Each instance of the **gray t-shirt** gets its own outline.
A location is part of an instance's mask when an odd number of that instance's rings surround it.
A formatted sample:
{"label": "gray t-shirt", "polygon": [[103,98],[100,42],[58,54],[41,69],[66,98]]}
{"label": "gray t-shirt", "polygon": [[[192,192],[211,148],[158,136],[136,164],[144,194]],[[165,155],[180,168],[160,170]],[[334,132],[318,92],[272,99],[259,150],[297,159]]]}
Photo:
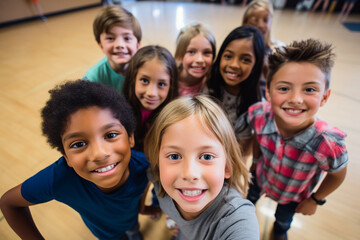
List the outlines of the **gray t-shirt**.
{"label": "gray t-shirt", "polygon": [[[164,213],[174,220],[179,227],[179,231],[178,240],[219,240],[223,239],[230,240],[236,239],[237,240],[259,240],[259,228],[257,218],[255,212],[255,208],[252,203],[247,200],[242,198],[240,194],[233,188],[227,193],[228,188],[225,184],[223,188],[213,203],[195,219],[188,221],[183,218],[179,212],[170,196],[166,194],[164,198],[158,197],[160,206]],[[155,192],[158,193],[159,189],[158,183],[154,183]],[[153,179],[150,172],[148,170],[148,176],[151,181]]]}

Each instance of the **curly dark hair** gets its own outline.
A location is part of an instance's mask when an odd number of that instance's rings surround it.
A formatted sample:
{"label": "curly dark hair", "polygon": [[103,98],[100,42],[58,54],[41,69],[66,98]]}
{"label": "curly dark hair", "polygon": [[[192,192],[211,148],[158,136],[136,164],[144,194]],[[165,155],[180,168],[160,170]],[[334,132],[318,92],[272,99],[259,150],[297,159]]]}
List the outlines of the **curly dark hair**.
{"label": "curly dark hair", "polygon": [[51,147],[55,148],[63,154],[65,153],[64,150],[61,137],[65,131],[70,115],[82,108],[86,108],[92,106],[97,106],[101,108],[108,109],[112,111],[114,118],[118,119],[125,128],[129,136],[134,132],[136,125],[136,121],[132,109],[123,96],[118,93],[117,91],[110,87],[100,83],[83,80],[78,80],[74,81],[70,81],[57,86],[49,91],[50,95],[50,99],[46,103],[45,107],[41,110],[42,124],[42,133],[46,138]]}

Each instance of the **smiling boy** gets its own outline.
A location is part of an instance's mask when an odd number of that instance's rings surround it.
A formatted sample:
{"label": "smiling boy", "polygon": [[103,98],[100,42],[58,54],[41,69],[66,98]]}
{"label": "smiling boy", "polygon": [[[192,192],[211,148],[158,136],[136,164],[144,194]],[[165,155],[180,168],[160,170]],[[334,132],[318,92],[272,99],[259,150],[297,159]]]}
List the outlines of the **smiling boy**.
{"label": "smiling boy", "polygon": [[[262,102],[252,105],[248,112],[248,122],[255,132],[260,148],[260,156],[254,153],[253,180],[249,190],[248,199],[255,204],[262,193],[269,197],[278,203],[275,215],[274,231],[275,239],[287,239],[287,232],[290,227],[295,212],[310,215],[315,213],[318,205],[323,205],[327,196],[340,186],[345,177],[348,158],[344,140],[346,134],[338,129],[329,125],[315,116],[320,107],[326,103],[330,95],[329,85],[330,81],[330,71],[333,65],[333,59],[332,46],[312,39],[304,41],[295,42],[275,52],[269,56],[269,73],[266,91],[268,102]],[[326,176],[316,190],[314,190],[325,170]]]}
{"label": "smiling boy", "polygon": [[100,48],[105,55],[98,63],[89,69],[88,69],[83,78],[83,79],[102,83],[111,86],[119,92],[122,92],[125,71],[127,64],[137,51],[140,45],[142,35],[141,28],[136,18],[130,12],[118,5],[104,6],[95,18],[93,25],[93,30],[95,38]]}
{"label": "smiling boy", "polygon": [[50,99],[42,111],[42,130],[50,145],[58,150],[63,155],[57,161],[39,172],[3,195],[0,202],[1,209],[8,223],[22,239],[43,239],[29,212],[29,206],[56,200],[69,206],[79,213],[86,225],[98,239],[141,239],[138,221],[138,212],[144,210],[142,196],[148,184],[146,173],[149,164],[143,153],[130,150],[134,145],[134,131],[136,123],[132,110],[123,97],[112,88],[99,83],[80,80],[61,85],[50,91]]}

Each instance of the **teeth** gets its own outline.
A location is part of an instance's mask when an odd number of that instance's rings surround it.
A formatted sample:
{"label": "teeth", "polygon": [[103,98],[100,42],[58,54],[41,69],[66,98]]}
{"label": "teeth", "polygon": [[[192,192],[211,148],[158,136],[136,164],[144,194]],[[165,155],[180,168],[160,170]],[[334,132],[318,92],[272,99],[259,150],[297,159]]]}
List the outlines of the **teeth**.
{"label": "teeth", "polygon": [[202,192],[202,190],[182,190],[183,195],[192,197],[200,195]]}
{"label": "teeth", "polygon": [[232,77],[237,77],[239,75],[235,73],[231,73],[227,72],[227,76],[228,75]]}
{"label": "teeth", "polygon": [[111,165],[110,165],[103,168],[97,169],[94,170],[94,172],[102,173],[110,170],[114,168],[117,164],[116,163]]}
{"label": "teeth", "polygon": [[285,111],[292,113],[301,113],[302,111],[303,110],[289,109],[285,109]]}

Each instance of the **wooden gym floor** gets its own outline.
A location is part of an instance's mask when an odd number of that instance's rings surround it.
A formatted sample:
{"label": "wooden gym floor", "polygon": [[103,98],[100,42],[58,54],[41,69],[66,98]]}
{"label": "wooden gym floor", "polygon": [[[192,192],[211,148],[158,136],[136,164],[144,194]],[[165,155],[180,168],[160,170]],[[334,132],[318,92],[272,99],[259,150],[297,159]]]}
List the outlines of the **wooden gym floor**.
{"label": "wooden gym floor", "polygon": [[[41,134],[40,125],[40,111],[48,97],[48,90],[63,81],[81,78],[86,70],[93,65],[103,56],[94,39],[92,32],[92,22],[100,7],[89,9],[51,17],[45,23],[39,20],[0,28],[0,195],[53,162],[59,157],[59,153],[49,147]],[[296,215],[288,237],[293,240],[320,239],[360,239],[360,147],[360,83],[359,79],[360,59],[360,32],[351,32],[342,25],[341,20],[360,22],[360,15],[351,15],[346,19],[339,18],[335,12],[331,15],[318,13],[300,12],[292,10],[276,10],[273,22],[272,36],[288,44],[292,41],[311,37],[330,42],[335,46],[337,57],[332,74],[332,93],[328,103],[319,111],[319,117],[347,132],[348,136],[346,140],[349,156],[348,173],[343,185],[327,199],[327,203],[319,208],[314,216]],[[124,1],[123,6],[129,10],[138,18],[143,30],[142,46],[153,44],[162,45],[174,53],[176,36],[183,25],[192,22],[199,22],[208,24],[216,35],[218,48],[228,32],[241,24],[244,8],[239,6],[186,2],[144,2]],[[31,207],[35,222],[46,239],[95,239],[85,226],[77,213],[68,207],[57,201]],[[263,197],[256,206],[262,240],[268,239],[272,226],[275,203]],[[140,216],[141,227],[145,240],[154,240],[169,239],[171,232],[166,229],[164,215],[158,222],[153,222],[146,216]],[[18,239],[1,214],[0,219],[0,239]]]}

